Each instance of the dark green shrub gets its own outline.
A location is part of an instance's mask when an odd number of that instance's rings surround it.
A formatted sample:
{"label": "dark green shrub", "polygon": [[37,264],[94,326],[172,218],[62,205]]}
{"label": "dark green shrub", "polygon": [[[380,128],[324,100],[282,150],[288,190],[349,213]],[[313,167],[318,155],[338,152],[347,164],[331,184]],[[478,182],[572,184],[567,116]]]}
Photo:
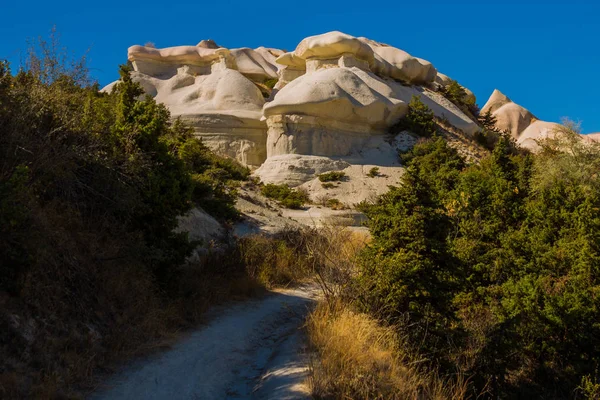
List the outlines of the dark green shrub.
{"label": "dark green shrub", "polygon": [[[112,94],[100,93],[97,84],[91,84],[83,60],[72,62],[59,44],[42,42],[39,56],[33,53],[17,74],[11,74],[7,63],[0,62],[0,295],[4,306],[0,311],[0,398],[79,398],[70,391],[75,386],[89,384],[93,370],[107,368],[110,361],[136,353],[162,335],[182,327],[191,314],[197,315],[202,308],[190,306],[186,314],[179,289],[183,268],[181,263],[193,248],[185,234],[173,233],[178,217],[197,204],[219,215],[234,210],[235,180],[247,177],[247,170],[212,154],[179,121],[172,121],[166,108],[150,99],[139,99],[143,91],[132,80],[126,67],[121,70],[122,79]],[[204,275],[208,288],[194,287],[194,295],[212,302],[222,287]],[[29,339],[25,340],[13,321],[27,321]],[[92,331],[94,344],[89,345]]]}
{"label": "dark green shrub", "polygon": [[342,171],[331,171],[329,172],[320,174],[318,177],[321,182],[333,182],[337,181],[338,182],[343,180],[346,176],[344,172]]}
{"label": "dark green shrub", "polygon": [[330,182],[326,182],[328,183],[322,183],[321,185],[324,189],[328,189],[335,188],[336,186],[336,185]]}
{"label": "dark green shrub", "polygon": [[308,194],[304,191],[291,189],[291,188],[284,184],[280,185],[268,184],[261,187],[261,192],[264,196],[278,201],[280,205],[286,208],[296,209],[300,209],[303,205],[309,201]]}
{"label": "dark green shrub", "polygon": [[371,168],[367,175],[369,177],[375,177],[380,176],[379,168],[378,167],[375,167]]}
{"label": "dark green shrub", "polygon": [[517,152],[508,138],[501,135],[491,155],[476,165],[466,166],[459,156],[440,139],[419,144],[403,157],[407,169],[400,186],[392,189],[374,204],[361,207],[368,217],[373,240],[364,254],[358,284],[361,304],[373,314],[406,329],[401,332],[423,356],[450,372],[465,366],[476,393],[486,388],[492,396],[503,398],[569,398],[583,381],[586,390],[594,391],[595,368],[600,364],[600,344],[595,338],[600,336],[600,300],[594,293],[600,291],[600,189],[597,171],[600,166],[600,150],[597,145],[584,145],[575,132],[567,131],[543,144],[541,154],[535,157]]}
{"label": "dark green shrub", "polygon": [[467,105],[465,99],[467,95],[463,87],[455,80],[451,80],[451,82],[447,86],[443,87],[442,92],[445,97],[459,107]]}
{"label": "dark green shrub", "polygon": [[517,145],[512,138],[510,133],[501,131],[496,126],[496,117],[494,117],[490,111],[477,115],[477,120],[482,129],[474,134],[474,140],[482,146],[492,151],[501,138],[503,138],[511,143],[511,147],[516,149]]}
{"label": "dark green shrub", "polygon": [[16,293],[19,287],[19,281],[31,261],[26,247],[23,243],[26,238],[30,226],[29,207],[32,194],[28,186],[29,178],[29,168],[23,165],[17,165],[9,178],[4,181],[0,180],[0,237],[4,238],[0,242],[0,290],[5,290],[11,293]]}
{"label": "dark green shrub", "polygon": [[449,100],[462,110],[466,112],[470,113],[474,116],[479,115],[479,109],[475,103],[472,98],[467,97],[467,94],[464,88],[455,80],[451,80],[450,84],[449,84],[441,89],[441,93]]}
{"label": "dark green shrub", "polygon": [[270,78],[272,79],[268,79],[263,82],[265,86],[269,88],[269,89],[273,89],[276,84],[277,84],[278,80],[277,78]]}
{"label": "dark green shrub", "polygon": [[390,133],[395,134],[399,133],[405,130],[407,130],[423,137],[430,137],[436,133],[436,126],[433,112],[421,100],[419,96],[413,95],[409,104],[408,112],[406,116],[402,118],[399,122],[390,128]]}

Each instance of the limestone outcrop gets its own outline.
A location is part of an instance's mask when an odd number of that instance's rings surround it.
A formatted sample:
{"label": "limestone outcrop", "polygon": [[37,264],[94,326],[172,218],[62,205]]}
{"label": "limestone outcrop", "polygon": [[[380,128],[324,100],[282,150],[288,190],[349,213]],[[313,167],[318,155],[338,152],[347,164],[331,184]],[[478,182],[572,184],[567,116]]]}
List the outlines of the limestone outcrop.
{"label": "limestone outcrop", "polygon": [[[481,113],[489,113],[496,118],[496,126],[499,130],[507,132],[514,138],[519,145],[532,151],[537,151],[540,147],[537,141],[552,137],[561,129],[561,125],[557,123],[542,121],[535,117],[530,111],[515,103],[496,88],[481,110]],[[600,140],[600,134],[592,134],[588,135],[582,135],[582,138],[596,141]]]}
{"label": "limestone outcrop", "polygon": [[523,107],[513,102],[496,88],[487,102],[481,110],[481,113],[491,113],[496,119],[496,127],[502,131],[509,132],[512,137],[518,141],[522,133],[537,119],[533,114]]}
{"label": "limestone outcrop", "polygon": [[304,59],[297,56],[292,52],[288,52],[279,56],[275,61],[279,65],[278,74],[278,81],[275,86],[274,89],[278,91],[290,82],[306,73],[306,62]]}
{"label": "limestone outcrop", "polygon": [[[210,40],[203,40],[195,46],[181,46],[159,49],[148,46],[131,46],[128,51],[128,58],[134,70],[132,77],[151,96],[168,107],[174,117],[179,117],[193,126],[195,134],[217,153],[232,157],[256,170],[256,174],[264,180],[299,185],[314,179],[316,174],[353,165],[364,165],[367,156],[370,164],[383,167],[400,168],[397,159],[398,137],[389,137],[388,130],[406,114],[412,96],[419,96],[435,114],[470,136],[478,130],[478,125],[452,103],[436,92],[448,78],[438,72],[431,63],[394,47],[368,39],[335,31],[303,39],[291,53],[267,47],[227,49]],[[278,80],[272,91],[268,88],[274,78]],[[102,90],[112,91],[112,84]]]}
{"label": "limestone outcrop", "polygon": [[[359,158],[364,149],[379,146],[389,128],[401,119],[408,112],[408,105],[413,95],[419,96],[438,117],[447,119],[452,125],[471,135],[480,128],[474,122],[452,103],[424,85],[432,83],[437,75],[437,70],[427,61],[413,57],[399,49],[364,38],[356,38],[340,32],[330,32],[304,39],[293,52],[282,55],[277,61],[284,66],[280,71],[280,79],[284,81],[277,86],[278,91],[263,108],[263,114],[267,124],[267,161],[256,173],[265,181],[297,181],[296,173],[297,169],[304,169],[313,156],[344,160]],[[286,165],[281,164],[281,172],[275,175],[268,171],[277,170],[276,164],[287,154],[306,156],[292,159],[299,163],[289,169],[290,158],[285,160]],[[284,174],[292,169],[287,180]],[[320,159],[313,160],[322,163]]]}
{"label": "limestone outcrop", "polygon": [[[214,41],[203,40],[196,46],[182,46],[160,49],[144,46],[133,46],[128,49],[128,58],[133,67],[132,78],[141,85],[145,92],[168,107],[173,117],[179,117],[193,126],[195,134],[216,152],[234,158],[243,164],[255,168],[261,165],[266,158],[266,123],[262,120],[262,108],[265,102],[263,94],[257,85],[268,79],[277,78],[277,67],[275,61],[284,51],[262,47],[255,49],[243,48],[230,50],[218,46]],[[112,90],[113,83],[102,90]]]}

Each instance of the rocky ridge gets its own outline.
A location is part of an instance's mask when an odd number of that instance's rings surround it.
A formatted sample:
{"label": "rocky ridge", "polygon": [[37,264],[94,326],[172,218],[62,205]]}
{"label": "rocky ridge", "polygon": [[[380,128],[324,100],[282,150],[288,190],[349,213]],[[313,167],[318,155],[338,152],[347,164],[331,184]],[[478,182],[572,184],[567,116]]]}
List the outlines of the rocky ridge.
{"label": "rocky ridge", "polygon": [[[159,49],[147,46],[133,46],[128,49],[128,59],[133,69],[132,75],[146,93],[167,106],[174,117],[179,117],[193,126],[196,135],[216,152],[234,158],[251,169],[264,183],[285,183],[307,189],[313,201],[330,193],[349,203],[355,203],[386,191],[388,185],[396,182],[403,171],[397,157],[397,150],[410,147],[417,140],[409,131],[390,136],[388,129],[405,116],[412,96],[418,96],[446,126],[466,139],[471,138],[480,128],[473,115],[462,110],[441,94],[452,81],[429,62],[394,47],[362,37],[355,37],[336,31],[304,38],[291,53],[266,47],[226,49],[209,40],[203,40],[195,46],[181,46]],[[507,131],[524,147],[536,150],[536,139],[550,135],[559,125],[538,120],[533,114],[496,90],[481,110],[496,116],[498,129]],[[351,180],[325,193],[316,175],[332,170],[344,170]],[[373,167],[379,168],[386,179],[368,179],[366,173]],[[464,87],[469,103],[475,104],[475,95]],[[110,92],[115,82],[102,89]]]}

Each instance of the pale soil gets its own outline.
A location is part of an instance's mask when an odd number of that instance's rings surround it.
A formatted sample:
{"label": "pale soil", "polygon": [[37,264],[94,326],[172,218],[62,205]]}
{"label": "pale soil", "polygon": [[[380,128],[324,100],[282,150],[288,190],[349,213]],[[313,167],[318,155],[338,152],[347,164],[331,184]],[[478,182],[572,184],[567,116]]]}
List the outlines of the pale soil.
{"label": "pale soil", "polygon": [[210,323],[192,333],[169,350],[145,360],[138,361],[117,374],[90,398],[95,400],[142,399],[148,400],[177,399],[299,399],[310,398],[307,384],[308,364],[303,335],[301,330],[305,317],[314,304],[318,291],[313,285],[294,289],[277,290],[263,298],[215,309],[210,314]]}
{"label": "pale soil", "polygon": [[233,227],[233,234],[239,237],[254,233],[264,233],[269,234],[276,233],[287,227],[297,228],[305,226],[315,227],[330,226],[343,226],[353,230],[367,231],[364,225],[366,219],[364,214],[352,209],[334,210],[322,205],[315,204],[307,205],[304,209],[298,210],[287,209],[279,206],[276,201],[271,200],[261,195],[257,187],[245,187],[240,189],[240,196],[237,200],[236,207],[243,215],[243,220]]}

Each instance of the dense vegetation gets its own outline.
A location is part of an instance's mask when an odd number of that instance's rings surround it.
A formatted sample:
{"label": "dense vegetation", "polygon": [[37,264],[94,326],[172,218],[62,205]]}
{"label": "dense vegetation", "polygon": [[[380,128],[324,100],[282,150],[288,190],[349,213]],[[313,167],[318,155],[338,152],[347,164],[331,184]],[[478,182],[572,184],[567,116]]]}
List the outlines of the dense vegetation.
{"label": "dense vegetation", "polygon": [[421,100],[419,96],[413,95],[408,105],[408,112],[400,121],[390,128],[390,134],[397,134],[406,130],[423,137],[430,137],[435,134],[437,130],[433,112]]}
{"label": "dense vegetation", "polygon": [[278,201],[281,206],[292,209],[301,209],[303,205],[309,201],[308,195],[305,191],[291,188],[285,184],[278,185],[274,184],[267,184],[261,187],[261,193],[266,197]]}
{"label": "dense vegetation", "polygon": [[583,394],[597,396],[600,353],[600,183],[598,176],[600,153],[598,146],[584,144],[573,130],[567,128],[553,140],[547,140],[540,155],[521,154],[506,136],[500,137],[491,155],[476,165],[468,165],[442,138],[434,138],[420,143],[402,157],[407,169],[400,184],[367,208],[373,240],[363,255],[357,284],[358,302],[362,309],[396,327],[407,340],[407,345],[431,365],[449,373],[460,371],[471,378],[472,393],[503,398],[568,398]]}
{"label": "dense vegetation", "polygon": [[[104,235],[111,236],[127,236],[135,246],[126,246],[147,258],[144,262],[162,276],[169,265],[181,263],[191,248],[185,235],[172,233],[180,216],[196,204],[223,218],[234,218],[233,195],[227,184],[229,179],[244,179],[249,172],[227,160],[216,157],[179,122],[171,123],[168,110],[151,99],[137,100],[143,93],[140,87],[132,81],[126,68],[121,69],[121,81],[111,95],[99,93],[97,87],[81,85],[74,77],[57,71],[37,75],[33,70],[23,70],[13,77],[6,62],[0,65],[0,115],[2,159],[0,178],[2,234],[7,238],[0,249],[1,264],[12,270],[3,270],[1,288],[18,291],[29,266],[44,259],[37,252],[44,248],[44,230],[37,226],[34,210],[52,208],[54,217],[63,216],[65,224],[105,224]],[[129,257],[125,253],[118,252],[105,257]],[[39,231],[40,237],[20,234],[32,231]]]}
{"label": "dense vegetation", "polygon": [[[150,98],[144,98],[140,87],[132,80],[126,67],[121,68],[121,80],[112,94],[100,93],[97,86],[90,83],[84,63],[71,63],[55,42],[42,42],[40,52],[32,53],[26,65],[13,75],[7,62],[0,62],[0,360],[0,398],[37,397],[48,398],[65,396],[68,388],[89,378],[95,366],[137,351],[147,341],[162,335],[170,329],[177,329],[216,297],[217,277],[225,275],[229,281],[249,276],[240,258],[216,264],[221,267],[217,272],[209,265],[199,269],[182,268],[182,263],[196,244],[189,241],[186,233],[174,233],[178,217],[197,205],[221,220],[237,218],[234,204],[236,181],[247,178],[249,171],[231,161],[214,155],[179,122],[171,120],[168,110]],[[211,287],[186,288],[191,282],[200,282],[194,275],[215,276]]]}

